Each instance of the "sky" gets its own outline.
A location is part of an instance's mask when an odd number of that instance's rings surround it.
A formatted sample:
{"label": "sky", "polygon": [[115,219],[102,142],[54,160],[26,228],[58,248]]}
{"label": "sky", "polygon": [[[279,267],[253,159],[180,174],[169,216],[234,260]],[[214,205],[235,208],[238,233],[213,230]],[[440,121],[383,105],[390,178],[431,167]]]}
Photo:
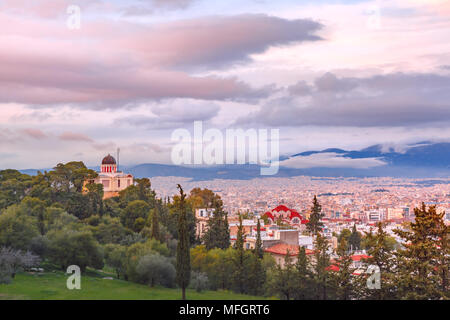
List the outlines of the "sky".
{"label": "sky", "polygon": [[[0,0],[0,168],[50,168],[60,162],[83,161],[90,166],[98,165],[104,155],[121,150],[121,163],[128,165],[144,163],[171,163],[172,132],[180,127],[192,131],[194,121],[203,121],[204,128],[280,129],[280,154],[289,155],[305,151],[330,148],[359,149],[375,144],[397,147],[400,151],[405,145],[422,141],[450,142],[450,0],[299,1],[233,0],[229,1],[193,0]],[[356,162],[325,154],[295,166],[369,167],[378,164],[377,159],[368,159],[368,163]],[[73,28],[74,11],[70,7],[79,7],[80,28]]]}

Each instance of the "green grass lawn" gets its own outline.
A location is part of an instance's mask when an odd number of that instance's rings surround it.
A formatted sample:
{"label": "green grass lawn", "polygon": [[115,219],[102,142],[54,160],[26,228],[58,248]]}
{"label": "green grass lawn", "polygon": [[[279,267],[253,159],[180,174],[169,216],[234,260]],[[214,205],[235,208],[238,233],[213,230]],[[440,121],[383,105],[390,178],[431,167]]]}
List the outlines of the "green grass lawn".
{"label": "green grass lawn", "polygon": [[[154,288],[122,280],[115,279],[111,280],[102,278],[113,276],[110,274],[94,271],[89,272],[81,277],[81,290],[68,290],[66,286],[68,275],[60,271],[53,271],[40,274],[23,273],[17,274],[15,278],[11,284],[0,284],[0,300],[7,299],[55,300],[75,300],[79,299],[94,300],[107,300],[111,299],[120,300],[169,300],[180,299],[182,292],[178,289],[171,289],[159,287]],[[236,294],[224,291],[206,291],[198,293],[194,290],[187,290],[187,299],[192,300],[222,300],[263,299],[262,297],[258,297]]]}

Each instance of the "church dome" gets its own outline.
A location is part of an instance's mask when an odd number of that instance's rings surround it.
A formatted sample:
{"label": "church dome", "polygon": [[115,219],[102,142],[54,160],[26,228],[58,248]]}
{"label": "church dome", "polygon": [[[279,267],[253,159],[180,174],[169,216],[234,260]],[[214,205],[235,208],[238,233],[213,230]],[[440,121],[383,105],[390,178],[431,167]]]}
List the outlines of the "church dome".
{"label": "church dome", "polygon": [[102,165],[116,165],[116,161],[114,157],[112,157],[109,153],[102,161]]}

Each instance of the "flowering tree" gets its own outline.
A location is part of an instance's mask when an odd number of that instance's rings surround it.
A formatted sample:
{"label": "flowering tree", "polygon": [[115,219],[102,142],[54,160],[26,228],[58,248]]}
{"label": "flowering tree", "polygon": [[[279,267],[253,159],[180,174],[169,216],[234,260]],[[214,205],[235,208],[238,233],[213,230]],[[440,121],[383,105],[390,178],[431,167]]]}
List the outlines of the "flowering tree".
{"label": "flowering tree", "polygon": [[40,258],[28,251],[24,252],[7,247],[0,248],[0,283],[10,283],[13,278],[15,277],[16,273],[21,271],[24,269],[39,265],[40,261]]}

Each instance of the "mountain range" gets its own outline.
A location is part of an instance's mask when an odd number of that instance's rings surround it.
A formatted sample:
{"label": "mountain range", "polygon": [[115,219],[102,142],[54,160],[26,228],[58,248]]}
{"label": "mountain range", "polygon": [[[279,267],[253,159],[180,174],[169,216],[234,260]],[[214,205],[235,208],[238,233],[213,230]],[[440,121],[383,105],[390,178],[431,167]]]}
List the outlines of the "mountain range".
{"label": "mountain range", "polygon": [[[450,143],[432,143],[426,141],[412,145],[408,145],[400,150],[379,145],[375,145],[359,150],[347,150],[332,148],[316,151],[308,151],[295,154],[291,156],[285,156],[281,158],[279,172],[273,176],[260,176],[260,166],[252,164],[242,165],[198,166],[181,166],[149,163],[126,167],[122,166],[121,169],[132,174],[136,177],[174,176],[190,178],[194,180],[230,179],[245,180],[254,178],[275,177],[311,176],[322,177],[379,177],[383,176],[392,177],[419,178],[450,178]],[[330,155],[347,160],[352,159],[375,159],[381,164],[367,168],[333,167],[322,166],[318,167],[296,168],[284,166],[285,161],[293,159],[301,161],[316,155]],[[38,171],[31,169],[22,171],[23,173],[34,174]],[[98,166],[91,168],[98,170]]]}
{"label": "mountain range", "polygon": [[450,143],[439,143],[421,142],[413,145],[406,145],[402,151],[396,151],[393,147],[387,148],[382,145],[374,145],[358,151],[349,151],[333,148],[320,151],[309,151],[296,154],[291,157],[308,156],[313,154],[328,153],[335,153],[347,158],[356,159],[378,158],[386,162],[388,166],[403,167],[434,168],[435,169],[439,168],[450,169]]}

